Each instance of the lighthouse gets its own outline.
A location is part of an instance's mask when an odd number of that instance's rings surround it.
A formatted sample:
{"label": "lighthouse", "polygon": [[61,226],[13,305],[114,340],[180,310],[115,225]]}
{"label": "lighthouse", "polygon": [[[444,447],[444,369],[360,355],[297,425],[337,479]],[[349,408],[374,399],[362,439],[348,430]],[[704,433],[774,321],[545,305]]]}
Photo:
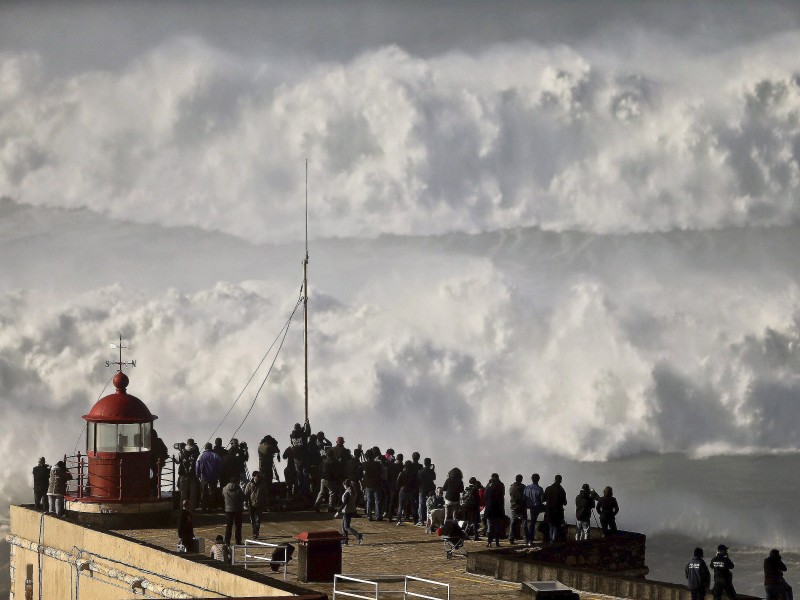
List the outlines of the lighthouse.
{"label": "lighthouse", "polygon": [[142,400],[128,392],[130,378],[121,370],[127,366],[135,366],[135,362],[122,362],[122,335],[119,345],[112,344],[111,348],[119,348],[119,361],[106,363],[116,365],[119,369],[112,379],[115,391],[99,399],[83,418],[86,422],[86,452],[64,458],[72,477],[65,501],[65,508],[79,520],[87,523],[111,527],[130,527],[155,525],[158,521],[169,519],[174,489],[172,464],[152,460],[154,436],[153,423],[157,418]]}
{"label": "lighthouse", "polygon": [[86,453],[88,479],[85,486],[88,497],[100,499],[124,501],[149,499],[154,494],[151,482],[151,434],[156,417],[139,398],[127,393],[129,378],[120,370],[112,379],[116,392],[100,399],[83,418],[87,421],[87,442]]}

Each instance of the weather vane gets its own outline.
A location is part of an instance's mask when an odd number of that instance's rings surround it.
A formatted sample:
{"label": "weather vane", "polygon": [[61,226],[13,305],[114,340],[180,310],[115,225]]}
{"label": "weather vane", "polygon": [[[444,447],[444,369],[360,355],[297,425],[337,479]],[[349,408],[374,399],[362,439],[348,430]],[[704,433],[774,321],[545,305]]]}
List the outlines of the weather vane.
{"label": "weather vane", "polygon": [[132,360],[126,363],[122,359],[122,353],[123,349],[132,351],[133,347],[129,345],[127,346],[123,345],[123,336],[121,332],[118,332],[119,341],[118,345],[113,343],[109,344],[110,349],[118,349],[119,353],[119,357],[118,361],[105,361],[105,366],[108,367],[113,364],[118,366],[119,371],[122,371],[123,367],[127,366],[136,367],[136,361]]}

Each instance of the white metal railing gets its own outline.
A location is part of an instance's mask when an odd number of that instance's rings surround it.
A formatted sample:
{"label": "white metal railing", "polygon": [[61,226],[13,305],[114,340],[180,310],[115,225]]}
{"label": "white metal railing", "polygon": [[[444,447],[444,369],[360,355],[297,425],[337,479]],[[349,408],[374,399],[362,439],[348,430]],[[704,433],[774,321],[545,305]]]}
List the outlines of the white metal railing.
{"label": "white metal railing", "polygon": [[[243,564],[245,568],[248,568],[248,560],[253,561],[270,563],[270,565],[283,564],[283,579],[287,577],[288,564],[292,559],[285,544],[272,543],[249,539],[246,539],[244,544],[231,546],[231,565],[237,564],[236,553],[237,549],[244,549],[243,560],[239,561]],[[271,553],[268,557],[262,554],[251,554],[251,549],[267,549],[273,551],[278,548],[285,549],[284,556],[282,560],[273,559]]]}
{"label": "white metal railing", "polygon": [[436,596],[431,596],[413,592],[410,592],[408,588],[410,581],[414,581],[445,588],[446,592],[446,600],[450,600],[450,585],[445,583],[412,576],[406,576],[405,580],[404,599],[409,597],[425,599],[426,600],[443,600]]}
{"label": "white metal railing", "polygon": [[[377,600],[381,597],[391,594],[402,595],[403,599],[412,598],[419,598],[425,600],[450,600],[450,585],[440,582],[411,576],[395,575],[363,575],[359,576],[335,574],[334,579],[333,598],[344,597],[355,598],[361,600]],[[414,581],[426,584],[446,588],[446,599],[435,596],[431,596],[409,590],[409,583]],[[402,589],[387,589],[384,585],[393,583],[403,583]],[[354,589],[354,586],[367,586],[371,589]]]}
{"label": "white metal railing", "polygon": [[[334,583],[333,594],[334,600],[340,596],[344,596],[353,598],[357,598],[361,600],[378,600],[379,596],[379,582],[336,574],[334,576]],[[373,591],[372,595],[363,595],[354,590],[344,590],[339,587],[340,582],[346,582],[353,584],[360,584],[373,587]]]}

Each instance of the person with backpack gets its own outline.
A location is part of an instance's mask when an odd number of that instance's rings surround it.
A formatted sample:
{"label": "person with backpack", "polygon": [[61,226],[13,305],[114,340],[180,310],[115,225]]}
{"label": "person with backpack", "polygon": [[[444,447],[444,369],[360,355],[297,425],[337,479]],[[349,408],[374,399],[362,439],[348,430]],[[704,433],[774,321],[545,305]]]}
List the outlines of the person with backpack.
{"label": "person with backpack", "polygon": [[470,524],[467,528],[468,532],[472,527],[472,534],[475,541],[479,540],[480,517],[481,485],[475,477],[471,477],[468,482],[468,486],[464,490],[461,495],[460,503],[461,507],[464,512],[464,519]]}
{"label": "person with backpack", "polygon": [[591,524],[591,515],[596,501],[600,497],[590,488],[589,484],[584,483],[575,501],[576,507],[576,541],[588,540]]}
{"label": "person with backpack", "polygon": [[464,491],[463,474],[459,468],[455,467],[449,471],[448,476],[443,486],[446,512],[445,519],[447,520],[452,519],[456,509],[460,504],[461,498]]}

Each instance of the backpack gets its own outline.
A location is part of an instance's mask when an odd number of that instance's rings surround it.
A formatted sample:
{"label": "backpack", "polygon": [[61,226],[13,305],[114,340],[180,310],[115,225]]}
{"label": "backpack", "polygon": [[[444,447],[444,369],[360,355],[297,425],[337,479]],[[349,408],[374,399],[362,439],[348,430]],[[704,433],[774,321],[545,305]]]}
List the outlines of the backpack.
{"label": "backpack", "polygon": [[466,508],[474,508],[475,504],[474,490],[472,486],[468,486],[461,494],[460,499],[460,505]]}

